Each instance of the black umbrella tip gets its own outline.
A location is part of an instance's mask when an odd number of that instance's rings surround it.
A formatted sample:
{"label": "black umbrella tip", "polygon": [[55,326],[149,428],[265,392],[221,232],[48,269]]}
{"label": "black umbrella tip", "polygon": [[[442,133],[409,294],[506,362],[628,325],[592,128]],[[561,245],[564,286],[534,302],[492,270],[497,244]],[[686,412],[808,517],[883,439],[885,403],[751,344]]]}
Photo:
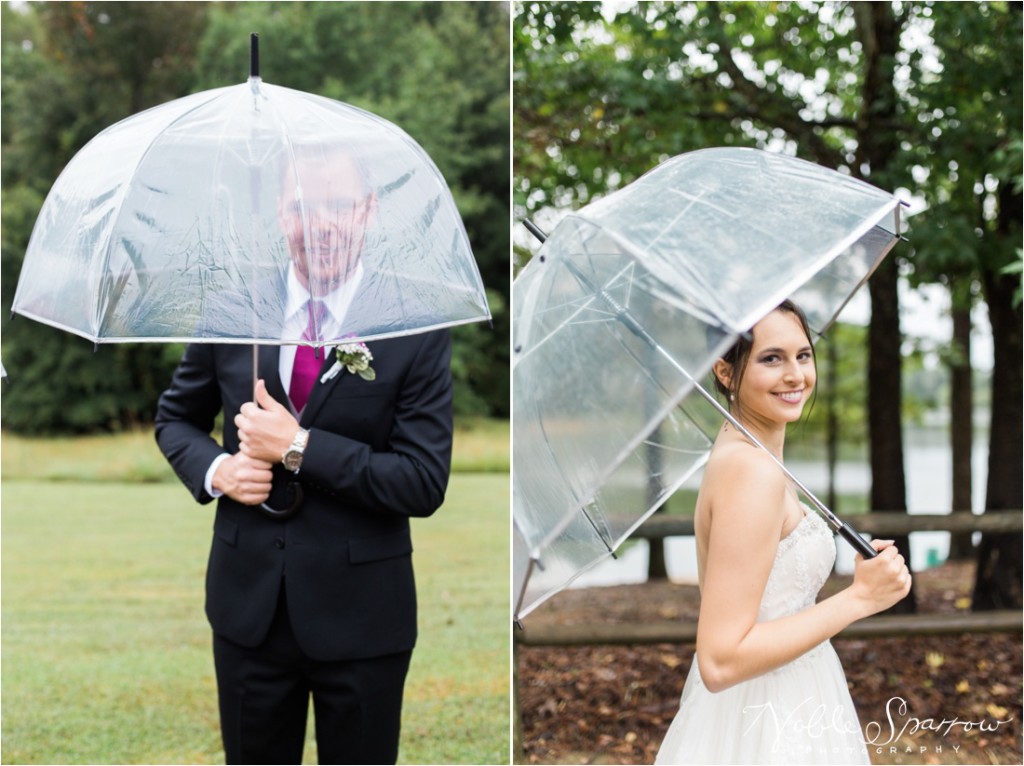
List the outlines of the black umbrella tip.
{"label": "black umbrella tip", "polygon": [[250,34],[250,78],[260,78],[259,63],[259,37],[258,33],[254,32]]}

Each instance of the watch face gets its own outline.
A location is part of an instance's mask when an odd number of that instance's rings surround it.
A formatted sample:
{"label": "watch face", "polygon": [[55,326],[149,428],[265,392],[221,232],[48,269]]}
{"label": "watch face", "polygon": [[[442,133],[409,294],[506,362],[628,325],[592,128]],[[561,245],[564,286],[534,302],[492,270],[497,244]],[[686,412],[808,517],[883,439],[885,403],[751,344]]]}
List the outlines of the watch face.
{"label": "watch face", "polygon": [[303,453],[298,451],[291,450],[286,453],[282,461],[285,468],[291,471],[296,471],[301,465]]}

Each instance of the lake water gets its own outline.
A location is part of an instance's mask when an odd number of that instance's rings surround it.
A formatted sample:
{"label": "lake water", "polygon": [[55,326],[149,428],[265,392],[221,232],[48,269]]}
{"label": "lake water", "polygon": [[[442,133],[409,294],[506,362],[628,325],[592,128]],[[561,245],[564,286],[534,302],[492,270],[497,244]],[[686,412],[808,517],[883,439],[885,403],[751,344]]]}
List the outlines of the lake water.
{"label": "lake water", "polygon": [[[905,435],[904,456],[909,513],[945,514],[950,512],[952,499],[951,456],[947,432],[939,429],[909,429]],[[624,549],[618,559],[608,559],[579,577],[570,587],[586,587],[638,583],[646,581],[649,552],[648,541],[640,540]],[[666,563],[670,580],[696,583],[697,574],[695,542],[692,537],[676,537],[665,540]],[[914,532],[910,536],[912,570],[918,571],[943,562],[948,555],[950,534],[946,532]],[[860,461],[839,461],[836,470],[836,490],[838,494],[867,494],[870,488],[870,471],[867,463]],[[987,434],[979,434],[975,440],[972,453],[973,474],[972,481],[973,509],[977,512],[984,507],[988,454]],[[824,461],[786,460],[787,467],[813,492],[823,499],[827,491],[827,467]],[[849,575],[853,570],[853,550],[837,537],[836,572]],[[687,484],[699,485],[699,476]]]}

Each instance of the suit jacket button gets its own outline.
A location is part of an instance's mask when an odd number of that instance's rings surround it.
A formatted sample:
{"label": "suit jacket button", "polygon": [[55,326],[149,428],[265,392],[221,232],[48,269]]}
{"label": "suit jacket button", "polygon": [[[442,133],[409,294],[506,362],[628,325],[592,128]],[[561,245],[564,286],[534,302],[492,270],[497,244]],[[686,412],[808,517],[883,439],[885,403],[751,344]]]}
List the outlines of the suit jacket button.
{"label": "suit jacket button", "polygon": [[285,547],[285,540],[279,536],[274,538],[274,544],[276,548],[281,549]]}

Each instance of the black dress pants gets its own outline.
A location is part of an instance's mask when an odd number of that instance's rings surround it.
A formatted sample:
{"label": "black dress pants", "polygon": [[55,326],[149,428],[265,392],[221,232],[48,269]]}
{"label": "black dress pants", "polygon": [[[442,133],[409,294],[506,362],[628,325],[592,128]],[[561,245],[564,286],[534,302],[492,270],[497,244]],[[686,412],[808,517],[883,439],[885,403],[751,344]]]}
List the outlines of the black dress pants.
{"label": "black dress pants", "polygon": [[394,764],[397,760],[403,690],[412,650],[392,655],[356,660],[324,662],[308,658],[300,648],[291,629],[283,582],[274,621],[264,642],[255,648],[242,647],[214,633],[214,655],[225,757],[228,764],[301,764],[309,699],[313,697],[318,757],[319,764]]}

